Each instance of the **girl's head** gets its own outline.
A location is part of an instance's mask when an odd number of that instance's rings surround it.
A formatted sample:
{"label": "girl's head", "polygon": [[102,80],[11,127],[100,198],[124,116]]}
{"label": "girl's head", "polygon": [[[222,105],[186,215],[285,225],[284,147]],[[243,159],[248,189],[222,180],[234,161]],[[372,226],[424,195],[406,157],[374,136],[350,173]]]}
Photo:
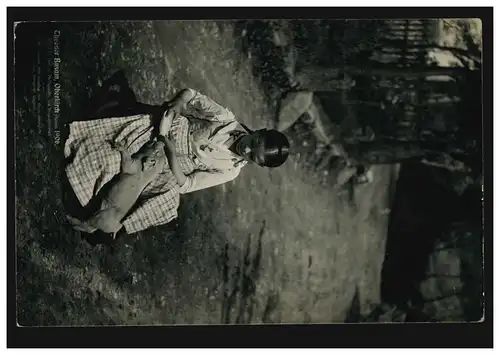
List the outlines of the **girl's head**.
{"label": "girl's head", "polygon": [[237,142],[235,149],[238,154],[247,160],[255,163],[261,166],[272,167],[279,167],[287,160],[289,153],[289,142],[286,136],[279,131],[273,130],[261,129],[244,136]]}

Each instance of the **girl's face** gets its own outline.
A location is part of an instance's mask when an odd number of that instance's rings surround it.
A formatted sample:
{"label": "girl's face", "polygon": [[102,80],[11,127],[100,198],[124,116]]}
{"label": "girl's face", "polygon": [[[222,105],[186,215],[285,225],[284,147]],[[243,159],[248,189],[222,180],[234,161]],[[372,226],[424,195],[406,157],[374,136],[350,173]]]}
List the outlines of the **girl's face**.
{"label": "girl's face", "polygon": [[263,135],[260,133],[263,131],[256,131],[241,138],[236,147],[236,150],[239,155],[248,161],[253,162],[259,165],[263,165],[265,161],[265,149]]}

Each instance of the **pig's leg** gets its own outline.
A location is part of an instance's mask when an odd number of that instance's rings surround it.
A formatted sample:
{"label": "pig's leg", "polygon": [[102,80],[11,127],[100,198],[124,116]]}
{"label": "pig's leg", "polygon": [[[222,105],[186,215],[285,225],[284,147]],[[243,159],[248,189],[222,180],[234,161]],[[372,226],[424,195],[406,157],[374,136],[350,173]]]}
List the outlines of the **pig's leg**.
{"label": "pig's leg", "polygon": [[121,158],[121,172],[127,174],[133,174],[137,172],[137,165],[134,160],[133,160],[129,151],[127,150],[122,150],[121,152],[120,150]]}
{"label": "pig's leg", "polygon": [[140,165],[140,169],[144,172],[148,171],[152,169],[156,166],[158,157],[158,149],[151,143],[149,146],[134,154],[132,158]]}
{"label": "pig's leg", "polygon": [[157,162],[155,157],[147,156],[149,157],[144,157],[142,160],[142,171],[146,172],[154,168]]}
{"label": "pig's leg", "polygon": [[123,140],[119,142],[114,142],[113,144],[113,148],[118,151],[120,152],[121,157],[121,161],[120,168],[122,173],[129,174],[135,174],[138,170],[138,166],[137,162],[133,159],[130,153],[127,148],[126,144]]}
{"label": "pig's leg", "polygon": [[89,219],[88,223],[96,227],[102,231],[106,233],[115,233],[120,230],[124,226],[120,222],[121,216],[120,212],[113,207],[103,209],[97,212],[93,217]]}
{"label": "pig's leg", "polygon": [[97,229],[87,222],[82,221],[76,218],[69,215],[66,215],[66,216],[68,220],[71,224],[74,229],[77,230],[84,232],[91,233],[95,232]]}

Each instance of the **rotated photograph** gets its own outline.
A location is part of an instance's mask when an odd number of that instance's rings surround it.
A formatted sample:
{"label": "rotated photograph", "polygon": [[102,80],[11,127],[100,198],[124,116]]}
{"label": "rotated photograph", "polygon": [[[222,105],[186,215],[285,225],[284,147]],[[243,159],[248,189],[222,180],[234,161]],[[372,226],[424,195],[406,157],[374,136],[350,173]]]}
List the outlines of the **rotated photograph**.
{"label": "rotated photograph", "polygon": [[16,316],[18,326],[60,326],[278,324],[481,322],[484,318],[483,269],[483,146],[482,21],[476,18],[394,19],[305,19],[160,21],[20,22],[14,23],[15,249],[16,267]]}

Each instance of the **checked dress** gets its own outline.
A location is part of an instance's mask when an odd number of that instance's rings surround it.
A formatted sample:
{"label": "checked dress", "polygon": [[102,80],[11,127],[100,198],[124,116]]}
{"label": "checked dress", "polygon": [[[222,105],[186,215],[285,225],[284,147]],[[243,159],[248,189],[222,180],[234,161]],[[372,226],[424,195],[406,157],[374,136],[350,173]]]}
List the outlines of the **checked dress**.
{"label": "checked dress", "polygon": [[[136,208],[123,221],[124,228],[129,234],[154,226],[165,224],[176,218],[181,194],[190,192],[224,183],[235,178],[246,161],[232,153],[228,148],[240,135],[249,133],[248,129],[235,121],[234,116],[229,110],[219,105],[206,96],[196,92],[194,98],[188,103],[179,117],[172,122],[170,133],[175,143],[176,156],[187,179],[183,186],[179,186],[167,163],[163,172],[145,188],[141,195]],[[64,154],[69,161],[65,169],[66,176],[75,194],[82,206],[86,206],[91,200],[120,170],[120,153],[112,148],[112,142],[124,141],[131,153],[137,152],[144,144],[152,139],[154,131],[151,114],[140,114],[126,117],[118,117],[72,122],[69,126],[69,136],[65,143]]]}

